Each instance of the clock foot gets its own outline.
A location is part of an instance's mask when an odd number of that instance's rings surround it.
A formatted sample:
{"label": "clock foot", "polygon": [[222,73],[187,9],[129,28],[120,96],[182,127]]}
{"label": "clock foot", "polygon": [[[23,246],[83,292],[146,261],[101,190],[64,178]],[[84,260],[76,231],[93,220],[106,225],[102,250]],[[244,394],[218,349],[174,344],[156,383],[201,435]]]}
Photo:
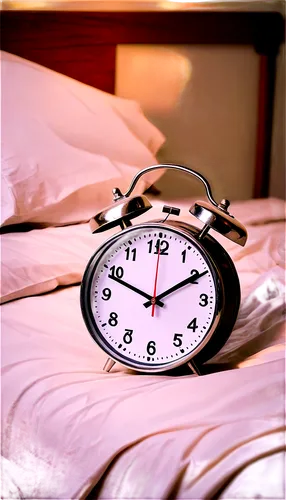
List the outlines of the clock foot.
{"label": "clock foot", "polygon": [[109,358],[108,357],[104,365],[103,370],[107,372],[111,372],[109,371],[111,370],[115,363],[115,361],[113,359]]}
{"label": "clock foot", "polygon": [[199,370],[194,361],[190,361],[187,363],[188,365],[191,370],[195,375],[200,376],[201,374],[200,370]]}

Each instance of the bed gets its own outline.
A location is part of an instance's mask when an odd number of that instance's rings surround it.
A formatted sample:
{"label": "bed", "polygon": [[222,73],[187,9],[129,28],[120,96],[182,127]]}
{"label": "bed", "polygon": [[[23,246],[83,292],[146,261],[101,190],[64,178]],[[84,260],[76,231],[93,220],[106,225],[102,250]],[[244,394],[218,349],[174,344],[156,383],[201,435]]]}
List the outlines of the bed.
{"label": "bed", "polygon": [[[137,104],[114,96],[114,49],[119,41],[201,42],[211,35],[213,43],[244,43],[258,33],[259,38],[266,22],[265,15],[222,13],[218,17],[205,14],[210,27],[220,22],[221,30],[205,31],[200,13],[124,13],[20,12],[2,12],[2,93],[2,201],[1,220],[2,282],[1,286],[2,414],[2,498],[119,499],[285,498],[285,201],[266,197],[269,172],[269,124],[262,110],[270,112],[270,90],[261,85],[261,120],[258,128],[256,170],[253,199],[231,203],[232,213],[247,227],[249,238],[244,248],[216,235],[233,259],[240,278],[242,295],[240,312],[231,337],[224,347],[208,364],[206,376],[140,375],[117,364],[108,374],[103,369],[106,357],[88,335],[80,310],[80,282],[89,258],[106,238],[106,233],[91,234],[87,220],[112,200],[112,188],[117,185],[124,190],[138,169],[156,162],[156,154],[164,140],[160,131],[145,118]],[[157,219],[164,203],[164,193],[156,194],[154,188],[148,195],[153,207],[140,221]],[[270,82],[273,76],[269,68],[275,61],[272,37],[262,58],[262,75]],[[173,200],[174,206],[180,206],[182,219],[189,223],[192,199]],[[280,35],[281,17],[271,13],[267,19],[275,33],[275,44]],[[139,185],[138,192],[144,191],[158,180],[157,172]],[[90,63],[97,58],[100,70],[92,74]],[[169,32],[176,19],[180,29]],[[82,46],[91,48],[83,57]],[[149,32],[154,23],[159,29]],[[197,28],[190,31],[188,22]]]}

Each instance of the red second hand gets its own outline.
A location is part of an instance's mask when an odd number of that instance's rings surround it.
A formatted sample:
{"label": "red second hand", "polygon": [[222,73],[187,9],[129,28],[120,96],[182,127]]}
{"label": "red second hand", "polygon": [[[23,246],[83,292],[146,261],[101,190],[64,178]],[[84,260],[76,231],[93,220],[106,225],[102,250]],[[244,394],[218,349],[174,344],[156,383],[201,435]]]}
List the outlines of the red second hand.
{"label": "red second hand", "polygon": [[152,310],[151,314],[153,318],[154,316],[154,314],[156,302],[156,294],[157,286],[158,272],[159,266],[160,248],[160,244],[158,239],[158,255],[157,259],[156,270],[155,279],[153,296],[151,300],[152,304]]}

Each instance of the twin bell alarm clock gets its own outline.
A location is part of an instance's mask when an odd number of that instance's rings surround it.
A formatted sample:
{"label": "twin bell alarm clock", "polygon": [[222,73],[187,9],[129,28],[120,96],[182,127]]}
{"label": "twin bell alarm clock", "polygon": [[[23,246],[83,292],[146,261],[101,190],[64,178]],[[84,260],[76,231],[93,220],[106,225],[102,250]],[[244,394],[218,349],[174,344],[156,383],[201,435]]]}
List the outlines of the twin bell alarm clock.
{"label": "twin bell alarm clock", "polygon": [[[99,213],[89,222],[93,233],[107,231],[116,226],[120,230],[98,248],[87,265],[81,285],[81,308],[86,327],[94,340],[108,356],[103,370],[109,371],[116,362],[138,372],[159,373],[171,370],[186,364],[192,372],[199,375],[203,372],[202,365],[220,350],[229,337],[237,317],[240,303],[240,287],[237,273],[229,254],[208,231],[212,229],[241,246],[245,245],[247,238],[246,228],[228,212],[230,202],[224,198],[218,205],[213,198],[208,181],[199,173],[185,166],[170,164],[161,164],[145,168],[135,175],[127,192],[123,195],[118,188],[113,189],[114,204]],[[130,196],[140,178],[147,173],[160,168],[182,171],[197,178],[204,184],[209,202],[199,200],[191,206],[189,212],[203,223],[202,229],[179,220],[180,208],[163,206],[161,220],[132,224],[133,220],[153,207],[145,195]]]}

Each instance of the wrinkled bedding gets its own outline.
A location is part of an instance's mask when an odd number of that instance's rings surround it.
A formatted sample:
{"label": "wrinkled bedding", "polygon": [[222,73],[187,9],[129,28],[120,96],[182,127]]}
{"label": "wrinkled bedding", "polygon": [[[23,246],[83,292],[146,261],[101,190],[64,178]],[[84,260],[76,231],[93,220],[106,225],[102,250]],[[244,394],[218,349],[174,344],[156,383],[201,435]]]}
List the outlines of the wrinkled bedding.
{"label": "wrinkled bedding", "polygon": [[[82,319],[79,305],[80,279],[89,258],[106,235],[92,236],[87,224],[2,235],[2,296],[5,303],[1,306],[2,360],[2,498],[51,499],[85,498],[92,489],[91,497],[103,499],[163,499],[256,498],[285,498],[285,309],[285,256],[284,251],[285,229],[285,204],[279,200],[270,199],[233,203],[232,213],[248,228],[249,239],[245,249],[213,233],[233,258],[241,281],[242,295],[241,309],[232,335],[222,350],[209,364],[213,367],[208,375],[197,377],[191,374],[180,378],[166,375],[138,375],[117,364],[109,374],[102,370],[106,357],[89,336]],[[167,204],[181,205],[183,219],[193,224],[196,220],[188,215],[189,202],[167,200]],[[141,221],[159,218],[162,202],[155,202],[155,208],[142,217]]]}

